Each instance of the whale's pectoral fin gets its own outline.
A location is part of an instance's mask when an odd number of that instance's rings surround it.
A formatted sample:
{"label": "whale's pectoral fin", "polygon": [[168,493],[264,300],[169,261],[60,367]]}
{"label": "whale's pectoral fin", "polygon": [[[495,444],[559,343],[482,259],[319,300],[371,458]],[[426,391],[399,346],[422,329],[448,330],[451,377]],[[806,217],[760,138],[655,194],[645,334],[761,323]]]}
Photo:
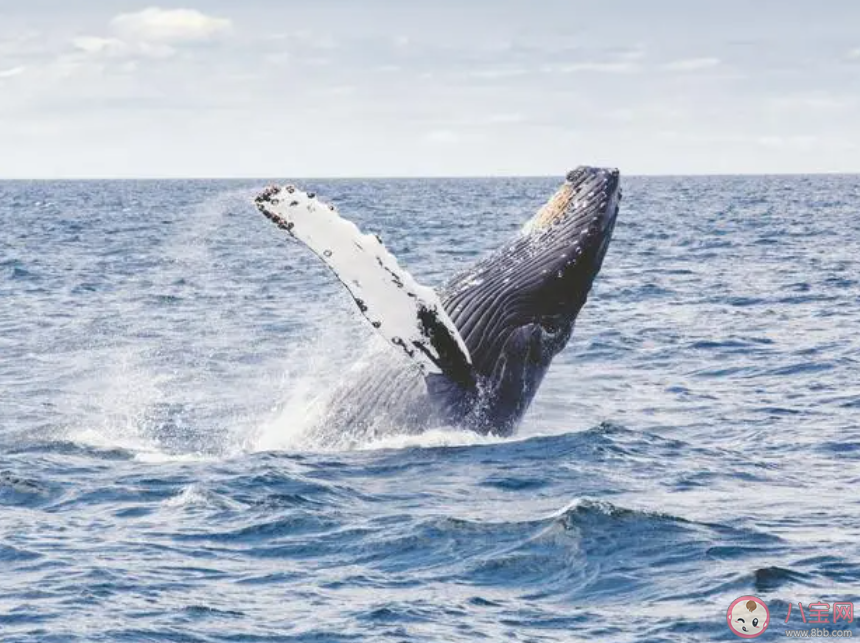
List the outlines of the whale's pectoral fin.
{"label": "whale's pectoral fin", "polygon": [[458,385],[473,389],[475,382],[468,350],[456,327],[446,313],[438,296],[432,288],[418,284],[385,247],[377,235],[362,233],[355,224],[339,216],[335,208],[316,199],[314,193],[306,193],[292,186],[268,188],[256,197],[255,204],[262,213],[280,228],[312,250],[335,274],[351,294],[362,314],[380,334],[412,360],[426,376],[443,374]]}

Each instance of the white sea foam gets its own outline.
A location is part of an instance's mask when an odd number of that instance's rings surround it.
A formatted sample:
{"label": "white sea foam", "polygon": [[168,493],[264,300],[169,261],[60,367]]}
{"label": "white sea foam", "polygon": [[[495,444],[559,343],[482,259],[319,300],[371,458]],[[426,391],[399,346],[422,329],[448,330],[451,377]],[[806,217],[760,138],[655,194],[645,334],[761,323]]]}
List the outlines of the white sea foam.
{"label": "white sea foam", "polygon": [[[118,327],[106,324],[100,334],[92,335],[87,345],[71,356],[69,370],[76,375],[64,392],[62,404],[67,423],[55,431],[52,437],[100,449],[119,448],[133,453],[135,458],[142,461],[192,460],[212,456],[202,452],[198,445],[188,446],[180,413],[171,413],[177,399],[176,391],[188,392],[179,385],[194,386],[194,374],[175,367],[169,358],[171,348],[160,343],[159,332],[165,333],[166,320],[153,318],[150,300],[118,297],[106,300],[105,317],[122,320]],[[193,208],[194,225],[182,225],[161,249],[160,267],[141,276],[155,293],[169,293],[177,278],[191,279],[212,272],[214,261],[209,247],[231,212],[241,207],[247,208],[248,190],[221,191]],[[204,350],[190,342],[183,347],[190,352]],[[206,321],[210,328],[218,324],[218,315]],[[198,401],[203,394],[197,394],[191,400]]]}
{"label": "white sea foam", "polygon": [[202,491],[198,485],[192,484],[182,489],[180,493],[163,501],[162,504],[167,507],[180,507],[198,505],[206,505],[210,503],[206,493]]}
{"label": "white sea foam", "polygon": [[223,509],[240,509],[244,506],[222,495],[213,493],[208,491],[199,484],[195,483],[185,487],[177,494],[161,502],[162,507],[171,509],[197,507],[213,507]]}
{"label": "white sea foam", "polygon": [[71,415],[77,417],[60,437],[84,445],[103,449],[118,448],[137,453],[157,453],[161,450],[143,431],[148,408],[162,399],[159,378],[148,371],[142,363],[138,349],[126,346],[87,351],[87,359],[92,360],[90,375],[77,383],[75,402],[69,402]]}
{"label": "white sea foam", "polygon": [[427,430],[419,434],[396,434],[372,440],[358,446],[359,450],[453,447],[495,444],[507,441],[509,439],[488,435],[483,435],[470,431],[453,427],[448,427]]}

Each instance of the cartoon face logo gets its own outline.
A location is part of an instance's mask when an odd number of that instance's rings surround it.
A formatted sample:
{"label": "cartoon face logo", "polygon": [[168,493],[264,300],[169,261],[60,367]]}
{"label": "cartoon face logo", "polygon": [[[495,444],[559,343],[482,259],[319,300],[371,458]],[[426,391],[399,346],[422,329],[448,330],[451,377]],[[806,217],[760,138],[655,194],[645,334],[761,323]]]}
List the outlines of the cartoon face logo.
{"label": "cartoon face logo", "polygon": [[769,610],[762,600],[753,596],[743,596],[732,602],[727,611],[727,623],[731,631],[740,638],[755,638],[761,635],[767,628],[769,624]]}

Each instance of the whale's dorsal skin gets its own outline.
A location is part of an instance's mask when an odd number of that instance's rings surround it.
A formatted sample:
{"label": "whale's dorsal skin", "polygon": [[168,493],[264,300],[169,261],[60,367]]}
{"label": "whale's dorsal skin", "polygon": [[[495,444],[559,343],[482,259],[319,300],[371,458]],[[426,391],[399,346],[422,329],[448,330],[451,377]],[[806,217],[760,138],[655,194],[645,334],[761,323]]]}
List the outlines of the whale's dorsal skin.
{"label": "whale's dorsal skin", "polygon": [[293,238],[309,247],[334,272],[353,297],[361,313],[394,348],[375,357],[372,368],[335,392],[329,404],[324,444],[346,447],[362,438],[389,432],[417,432],[433,426],[458,425],[483,433],[512,434],[532,400],[554,356],[564,348],[604,259],[615,224],[621,196],[618,171],[583,166],[570,172],[561,187],[523,227],[522,231],[498,250],[452,278],[439,292],[415,282],[375,235],[367,235],[313,195],[291,186],[265,189],[255,200],[258,209]]}

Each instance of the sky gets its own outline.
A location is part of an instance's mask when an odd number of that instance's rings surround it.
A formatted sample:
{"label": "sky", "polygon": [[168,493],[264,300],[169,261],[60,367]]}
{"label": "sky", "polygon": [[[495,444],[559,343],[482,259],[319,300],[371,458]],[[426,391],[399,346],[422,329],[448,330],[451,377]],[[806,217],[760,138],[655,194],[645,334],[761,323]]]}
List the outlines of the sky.
{"label": "sky", "polygon": [[0,178],[449,176],[506,175],[560,175],[578,163],[619,167],[624,174],[660,174],[860,172],[860,3],[855,0],[516,0],[243,0],[161,0],[159,5],[123,0],[0,0]]}

